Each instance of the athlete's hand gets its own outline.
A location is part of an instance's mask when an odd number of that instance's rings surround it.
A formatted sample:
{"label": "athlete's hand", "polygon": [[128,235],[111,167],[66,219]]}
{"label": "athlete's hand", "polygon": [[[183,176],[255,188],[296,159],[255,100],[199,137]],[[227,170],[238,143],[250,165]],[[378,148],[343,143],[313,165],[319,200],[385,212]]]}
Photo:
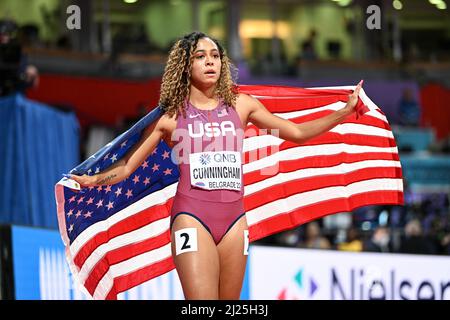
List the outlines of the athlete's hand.
{"label": "athlete's hand", "polygon": [[358,99],[359,93],[364,81],[362,80],[361,80],[356,87],[353,93],[348,96],[348,100],[346,105],[344,109],[350,114],[352,114],[354,111],[355,113],[357,102],[358,104]]}
{"label": "athlete's hand", "polygon": [[64,175],[68,178],[74,180],[79,183],[82,188],[84,187],[95,186],[96,184],[96,179],[94,176],[90,176],[85,174],[81,176],[72,174],[67,174],[69,175]]}

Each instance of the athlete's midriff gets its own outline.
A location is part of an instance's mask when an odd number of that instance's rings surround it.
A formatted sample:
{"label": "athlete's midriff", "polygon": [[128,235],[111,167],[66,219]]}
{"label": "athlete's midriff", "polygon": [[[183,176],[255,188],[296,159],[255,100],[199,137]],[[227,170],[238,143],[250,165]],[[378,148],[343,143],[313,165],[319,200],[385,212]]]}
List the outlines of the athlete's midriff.
{"label": "athlete's midriff", "polygon": [[243,199],[243,168],[241,159],[242,154],[243,131],[239,116],[233,107],[228,107],[221,100],[214,110],[202,110],[197,108],[190,103],[186,102],[186,117],[180,115],[177,120],[176,133],[172,138],[176,141],[172,152],[178,162],[180,177],[171,212],[172,223],[177,215],[184,213],[195,217],[210,231],[217,244],[226,232],[244,212]]}

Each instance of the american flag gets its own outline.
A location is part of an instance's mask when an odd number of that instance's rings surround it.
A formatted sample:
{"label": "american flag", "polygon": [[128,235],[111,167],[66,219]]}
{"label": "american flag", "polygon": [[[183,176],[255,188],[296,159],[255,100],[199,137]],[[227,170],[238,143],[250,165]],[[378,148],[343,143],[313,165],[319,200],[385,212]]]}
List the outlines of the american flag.
{"label": "american flag", "polygon": [[[298,145],[267,134],[249,122],[244,140],[244,202],[249,229],[250,241],[254,241],[274,233],[293,228],[306,222],[331,214],[350,211],[361,206],[377,204],[403,204],[402,173],[396,144],[387,120],[379,108],[361,91],[356,113],[334,128],[302,145]],[[117,299],[117,294],[174,269],[171,251],[169,221],[172,202],[178,184],[179,174],[177,166],[171,159],[171,148],[162,140],[153,152],[129,178],[117,184],[80,189],[73,180],[64,178],[55,185],[59,227],[66,250],[66,256],[75,279],[94,299]],[[343,107],[354,86],[344,87],[307,89],[273,86],[240,86],[240,91],[256,97],[274,114],[297,123],[318,118]],[[162,114],[161,108],[157,107],[132,127],[71,171],[72,174],[93,174],[101,172],[120,159],[139,139],[142,131]],[[267,170],[275,166],[277,170]]]}

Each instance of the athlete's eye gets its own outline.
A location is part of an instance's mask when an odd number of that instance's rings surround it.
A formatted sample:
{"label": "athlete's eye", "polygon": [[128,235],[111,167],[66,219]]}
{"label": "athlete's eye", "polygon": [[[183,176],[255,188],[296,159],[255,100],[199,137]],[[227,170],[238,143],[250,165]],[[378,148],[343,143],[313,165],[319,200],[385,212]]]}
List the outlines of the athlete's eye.
{"label": "athlete's eye", "polygon": [[200,59],[204,57],[204,55],[200,55],[196,56],[196,59]]}
{"label": "athlete's eye", "polygon": [[217,59],[217,58],[221,57],[217,54],[216,53],[213,57]]}

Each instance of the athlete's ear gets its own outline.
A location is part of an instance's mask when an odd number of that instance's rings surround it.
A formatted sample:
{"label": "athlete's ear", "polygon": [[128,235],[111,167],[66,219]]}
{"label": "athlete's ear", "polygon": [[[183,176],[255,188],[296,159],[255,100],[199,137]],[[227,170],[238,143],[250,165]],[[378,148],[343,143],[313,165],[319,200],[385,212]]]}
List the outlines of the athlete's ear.
{"label": "athlete's ear", "polygon": [[188,67],[186,67],[183,71],[182,75],[182,79],[183,83],[187,83],[188,79],[189,81],[188,77],[189,77]]}
{"label": "athlete's ear", "polygon": [[189,65],[186,65],[183,71],[183,74],[187,76],[188,74],[189,76]]}

